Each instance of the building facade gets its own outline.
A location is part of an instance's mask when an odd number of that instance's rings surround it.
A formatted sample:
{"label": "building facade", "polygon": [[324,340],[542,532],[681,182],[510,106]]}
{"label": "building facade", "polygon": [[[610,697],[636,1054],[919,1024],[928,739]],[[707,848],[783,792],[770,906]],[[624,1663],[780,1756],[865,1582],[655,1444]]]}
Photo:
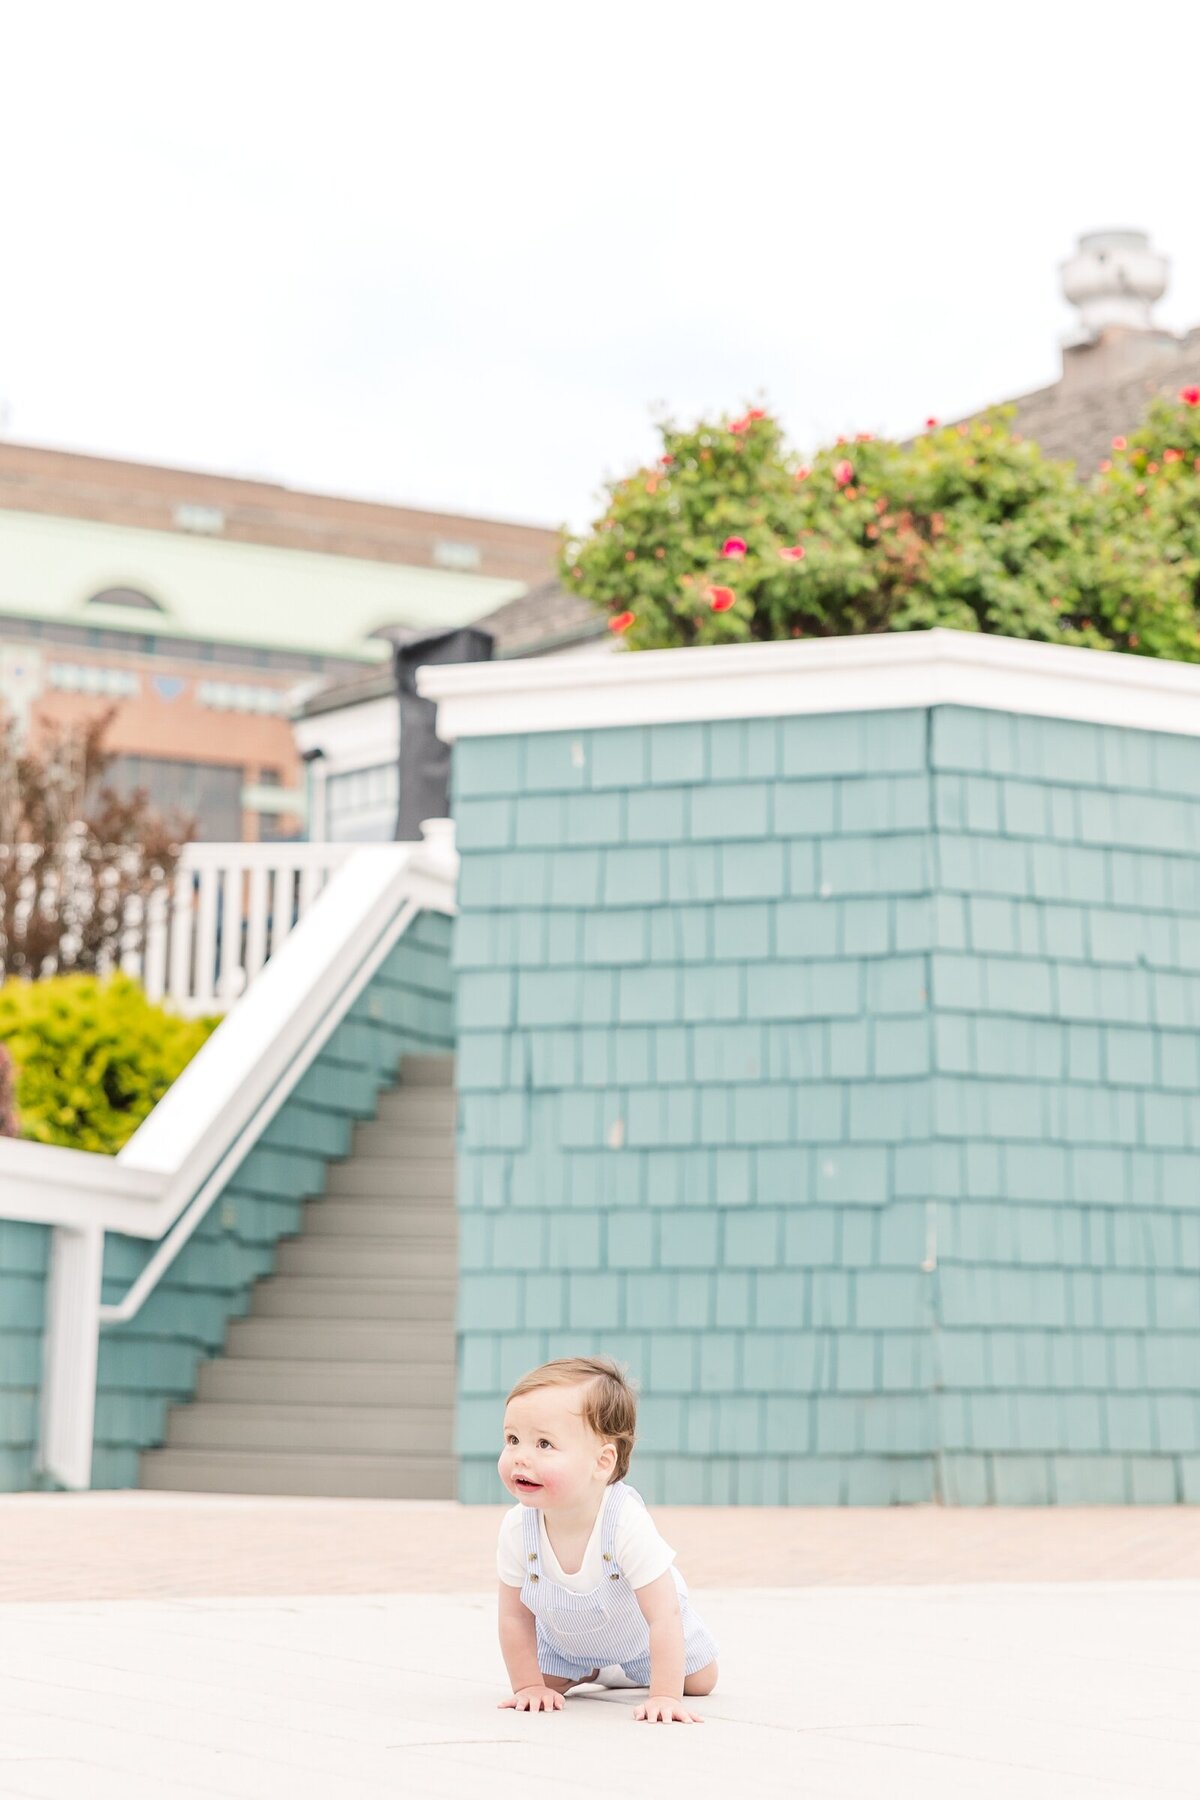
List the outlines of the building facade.
{"label": "building facade", "polygon": [[306,788],[289,715],[301,696],[328,683],[387,665],[390,647],[376,635],[389,627],[464,624],[546,577],[558,540],[547,530],[299,492],[271,484],[0,443],[0,704],[30,730],[73,723],[112,710],[106,743],[116,756],[110,778],[120,787],[146,786],[157,805],[195,815],[202,839],[297,837],[305,828]]}
{"label": "building facade", "polygon": [[455,941],[460,1142],[460,1498],[495,1499],[494,1422],[511,1381],[542,1358],[598,1350],[627,1359],[644,1386],[638,1485],[656,1500],[721,1504],[1196,1502],[1200,1489],[1200,672],[1130,657],[937,631],[885,638],[650,652],[617,664],[429,669],[422,678],[455,745],[456,813],[461,861]]}

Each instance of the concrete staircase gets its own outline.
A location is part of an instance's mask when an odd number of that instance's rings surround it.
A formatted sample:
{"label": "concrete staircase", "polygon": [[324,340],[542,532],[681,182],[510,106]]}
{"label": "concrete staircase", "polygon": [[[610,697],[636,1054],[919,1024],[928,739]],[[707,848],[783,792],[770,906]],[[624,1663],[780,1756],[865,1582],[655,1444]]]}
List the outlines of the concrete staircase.
{"label": "concrete staircase", "polygon": [[140,1482],[144,1488],[235,1493],[453,1499],[457,1487],[453,1448],[457,1250],[454,1192],[454,1065],[451,1057],[405,1057],[399,1085],[381,1096],[376,1119],[356,1128],[350,1157],[330,1166],[327,1194],[306,1204],[303,1231],[280,1244],[275,1274],[256,1283],[248,1316],[229,1325],[224,1356],[201,1366],[195,1402],[169,1410],[165,1447],[142,1455]]}

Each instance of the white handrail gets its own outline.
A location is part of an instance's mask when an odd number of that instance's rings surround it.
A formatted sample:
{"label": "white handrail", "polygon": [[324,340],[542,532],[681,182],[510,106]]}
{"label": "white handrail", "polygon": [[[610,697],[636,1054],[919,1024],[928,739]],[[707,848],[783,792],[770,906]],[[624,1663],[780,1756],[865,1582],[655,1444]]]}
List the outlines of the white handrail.
{"label": "white handrail", "polygon": [[[53,1226],[39,1466],[65,1486],[83,1488],[90,1482],[97,1337],[101,1324],[131,1319],[191,1235],[256,1136],[279,1107],[416,913],[424,909],[453,914],[457,863],[449,821],[436,821],[419,844],[360,847],[325,889],[235,1011],[226,1018],[116,1158],[0,1138],[0,1217]],[[146,1267],[120,1303],[101,1305],[103,1233],[109,1231],[162,1241]]]}
{"label": "white handrail", "polygon": [[398,913],[393,924],[378,938],[339,996],[338,1001],[306,1035],[303,1044],[280,1079],[263,1100],[157,1248],[121,1302],[100,1305],[99,1325],[127,1322],[134,1317],[213,1205],[237,1167],[300,1080],[342,1018],[421,909],[411,900]]}

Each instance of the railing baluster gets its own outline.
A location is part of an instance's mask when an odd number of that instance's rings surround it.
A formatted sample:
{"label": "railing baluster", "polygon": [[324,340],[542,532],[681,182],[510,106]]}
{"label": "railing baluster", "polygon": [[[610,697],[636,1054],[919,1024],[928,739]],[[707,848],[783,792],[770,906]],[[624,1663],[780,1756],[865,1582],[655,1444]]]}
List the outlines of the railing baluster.
{"label": "railing baluster", "polygon": [[195,886],[193,868],[182,859],[176,871],[170,926],[170,967],[168,993],[171,1002],[179,1009],[190,1000],[194,930]]}
{"label": "railing baluster", "polygon": [[241,939],[243,916],[243,868],[237,858],[232,858],[224,872],[221,883],[221,920],[217,990],[218,998],[230,1004],[244,988]]}
{"label": "railing baluster", "polygon": [[142,976],[144,965],[143,929],[145,922],[145,904],[140,893],[132,893],[126,897],[118,939],[120,954],[120,968],[124,974],[137,978]]}
{"label": "railing baluster", "polygon": [[219,871],[215,864],[208,863],[200,867],[198,904],[196,918],[194,967],[192,999],[196,1012],[211,1008],[215,996],[216,964],[217,903]]}
{"label": "railing baluster", "polygon": [[165,994],[168,938],[167,928],[168,892],[167,885],[163,884],[151,890],[147,901],[143,983],[148,999],[159,1003]]}
{"label": "railing baluster", "polygon": [[269,955],[277,951],[292,929],[293,923],[295,874],[294,863],[276,864],[273,873],[273,888]]}
{"label": "railing baluster", "polygon": [[256,862],[250,873],[250,884],[245,964],[246,984],[250,983],[260,971],[266,959],[267,949],[266,937],[268,909],[268,869],[260,862]]}
{"label": "railing baluster", "polygon": [[301,864],[299,887],[298,917],[303,917],[316,898],[322,883],[320,879],[321,870],[318,864],[310,859]]}

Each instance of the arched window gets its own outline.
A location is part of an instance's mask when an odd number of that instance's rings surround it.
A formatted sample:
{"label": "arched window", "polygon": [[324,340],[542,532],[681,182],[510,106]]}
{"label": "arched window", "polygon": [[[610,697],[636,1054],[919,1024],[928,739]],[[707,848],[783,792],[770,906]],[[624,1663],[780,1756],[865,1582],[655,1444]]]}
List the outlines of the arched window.
{"label": "arched window", "polygon": [[119,586],[105,589],[91,596],[86,605],[91,606],[118,606],[161,613],[165,611],[161,604],[140,590],[129,587]]}

